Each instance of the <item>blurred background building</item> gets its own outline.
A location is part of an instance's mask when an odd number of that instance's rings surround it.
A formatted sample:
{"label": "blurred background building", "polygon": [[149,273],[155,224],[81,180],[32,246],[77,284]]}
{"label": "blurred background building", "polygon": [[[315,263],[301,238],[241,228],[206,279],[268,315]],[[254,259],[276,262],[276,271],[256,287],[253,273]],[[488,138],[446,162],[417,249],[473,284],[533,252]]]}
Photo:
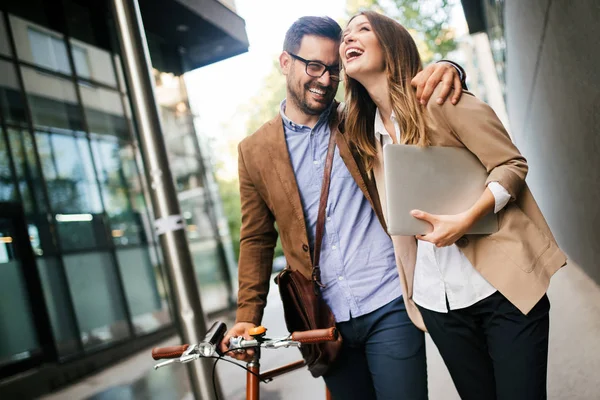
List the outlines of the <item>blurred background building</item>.
{"label": "blurred background building", "polygon": [[500,0],[461,0],[470,32],[488,36],[495,67],[506,103],[513,139],[526,157],[530,166],[528,182],[558,241],[571,260],[579,264],[590,277],[600,284],[600,243],[597,232],[600,220],[600,57],[597,50],[600,45],[600,2],[593,0],[570,1],[562,0],[536,0],[522,1]]}
{"label": "blurred background building", "polygon": [[[143,161],[137,148],[136,122],[133,118],[110,0],[10,0],[0,3],[0,394],[5,387],[19,385],[34,396],[76,379],[175,333],[168,303],[169,291],[162,269],[161,253],[152,227]],[[244,21],[236,13],[233,1],[140,0],[165,138],[172,173],[175,179],[205,312],[212,313],[230,307],[234,298],[232,276],[235,267],[230,236],[207,158],[208,150],[196,133],[182,75],[188,71],[247,51],[248,45]]]}

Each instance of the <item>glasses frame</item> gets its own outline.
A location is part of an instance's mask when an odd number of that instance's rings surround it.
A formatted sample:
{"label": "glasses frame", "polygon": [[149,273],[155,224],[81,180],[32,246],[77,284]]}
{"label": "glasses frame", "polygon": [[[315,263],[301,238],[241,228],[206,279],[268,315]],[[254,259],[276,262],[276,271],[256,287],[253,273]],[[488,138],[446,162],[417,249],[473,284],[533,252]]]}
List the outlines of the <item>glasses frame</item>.
{"label": "glasses frame", "polygon": [[[329,72],[330,78],[333,81],[340,82],[342,79],[341,74],[341,70],[338,70],[337,74],[333,74],[332,71],[340,66],[329,65],[331,66],[326,65],[320,61],[312,60],[307,60],[297,55],[290,52],[287,52],[291,57],[295,59],[304,63],[305,65],[305,73],[309,76],[316,78],[320,78],[327,72]],[[308,67],[310,63],[319,65],[325,68],[319,76],[311,75],[308,71]]]}

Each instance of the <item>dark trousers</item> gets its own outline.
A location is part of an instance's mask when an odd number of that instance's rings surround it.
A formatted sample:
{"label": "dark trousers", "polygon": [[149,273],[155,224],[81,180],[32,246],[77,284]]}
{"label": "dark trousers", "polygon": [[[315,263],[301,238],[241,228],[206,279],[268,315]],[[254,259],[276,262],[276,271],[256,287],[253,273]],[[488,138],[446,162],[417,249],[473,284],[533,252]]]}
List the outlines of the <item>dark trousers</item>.
{"label": "dark trousers", "polygon": [[399,297],[388,304],[371,313],[336,325],[344,340],[342,349],[334,365],[324,379],[334,400],[380,400],[384,399],[419,400],[427,399],[427,378],[424,334],[412,324],[407,314],[403,299]]}
{"label": "dark trousers", "polygon": [[498,291],[492,295],[469,307],[444,313],[439,313],[419,307],[430,335],[440,352],[448,369],[462,400],[533,400],[546,399],[547,395],[546,387],[550,304],[546,294],[528,314],[524,315]]}

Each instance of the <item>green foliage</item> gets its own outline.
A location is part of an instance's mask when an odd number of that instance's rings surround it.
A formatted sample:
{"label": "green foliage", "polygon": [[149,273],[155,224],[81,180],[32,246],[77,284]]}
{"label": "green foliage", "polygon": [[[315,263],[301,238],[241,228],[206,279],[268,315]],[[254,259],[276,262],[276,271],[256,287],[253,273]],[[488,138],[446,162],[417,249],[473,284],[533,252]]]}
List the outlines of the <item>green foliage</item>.
{"label": "green foliage", "polygon": [[239,250],[240,246],[239,244],[241,220],[241,208],[238,179],[234,180],[218,180],[218,184],[223,206],[223,211],[227,219],[236,260],[239,258]]}
{"label": "green foliage", "polygon": [[449,24],[452,9],[458,4],[458,0],[347,0],[347,8],[349,15],[353,15],[360,11],[369,9],[381,12],[390,17],[395,19],[411,32],[418,46],[424,64],[444,58],[458,46],[454,38],[454,33]]}

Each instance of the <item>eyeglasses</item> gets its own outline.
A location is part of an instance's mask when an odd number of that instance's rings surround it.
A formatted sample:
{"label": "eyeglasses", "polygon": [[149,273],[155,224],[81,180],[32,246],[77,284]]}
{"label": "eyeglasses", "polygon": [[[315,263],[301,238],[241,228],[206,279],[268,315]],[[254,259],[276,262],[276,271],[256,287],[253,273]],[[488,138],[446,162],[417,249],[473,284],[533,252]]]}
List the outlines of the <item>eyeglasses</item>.
{"label": "eyeglasses", "polygon": [[328,66],[318,61],[311,60],[307,60],[297,55],[288,52],[289,55],[295,59],[299,60],[305,64],[305,70],[306,74],[312,77],[319,78],[323,76],[325,72],[329,71],[331,81],[339,82],[341,79],[339,66]]}

